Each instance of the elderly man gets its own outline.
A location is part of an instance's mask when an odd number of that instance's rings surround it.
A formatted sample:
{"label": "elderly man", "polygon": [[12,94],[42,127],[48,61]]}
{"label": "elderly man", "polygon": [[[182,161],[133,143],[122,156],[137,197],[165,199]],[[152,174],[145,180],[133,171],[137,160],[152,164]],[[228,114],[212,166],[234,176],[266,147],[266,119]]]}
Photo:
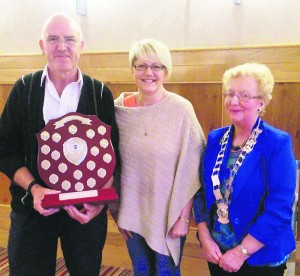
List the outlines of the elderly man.
{"label": "elderly man", "polygon": [[17,81],[13,87],[0,119],[0,170],[11,179],[10,189],[12,197],[11,225],[8,246],[10,269],[10,275],[55,275],[56,254],[58,238],[60,239],[67,267],[71,275],[98,275],[101,266],[102,252],[106,237],[107,227],[106,205],[84,204],[81,209],[74,206],[67,206],[61,209],[55,208],[44,209],[41,204],[46,194],[59,193],[48,188],[39,176],[37,161],[38,147],[36,135],[51,119],[55,119],[68,113],[77,111],[83,114],[96,115],[105,123],[111,126],[111,140],[118,157],[118,131],[115,119],[113,98],[109,89],[100,82],[81,73],[78,64],[84,44],[80,27],[75,20],[64,14],[54,14],[45,23],[42,30],[42,36],[39,42],[40,47],[47,60],[47,64],[43,71],[39,71],[25,76]]}

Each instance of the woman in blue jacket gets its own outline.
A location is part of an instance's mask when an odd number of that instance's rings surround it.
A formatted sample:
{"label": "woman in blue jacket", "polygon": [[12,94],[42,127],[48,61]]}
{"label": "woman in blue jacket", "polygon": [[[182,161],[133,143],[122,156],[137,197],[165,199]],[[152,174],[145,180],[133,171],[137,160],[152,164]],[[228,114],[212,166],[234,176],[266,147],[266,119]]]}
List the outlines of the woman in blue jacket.
{"label": "woman in blue jacket", "polygon": [[201,167],[202,187],[194,197],[194,208],[198,229],[198,233],[204,255],[207,260],[211,275],[233,275],[255,275],[283,275],[289,253],[295,249],[295,240],[291,225],[292,213],[292,206],[294,198],[296,178],[296,164],[292,148],[292,143],[290,135],[269,125],[260,118],[271,99],[274,85],[274,80],[270,71],[265,65],[254,63],[248,63],[229,69],[223,76],[223,92],[225,108],[230,118],[231,126],[213,130],[208,137],[208,141]]}

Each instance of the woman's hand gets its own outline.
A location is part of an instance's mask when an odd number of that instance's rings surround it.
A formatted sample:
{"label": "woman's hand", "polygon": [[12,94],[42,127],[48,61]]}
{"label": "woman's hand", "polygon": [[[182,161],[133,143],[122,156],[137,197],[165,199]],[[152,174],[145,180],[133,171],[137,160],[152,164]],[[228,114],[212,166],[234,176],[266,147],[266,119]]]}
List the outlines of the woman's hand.
{"label": "woman's hand", "polygon": [[230,272],[235,272],[239,270],[243,264],[246,259],[250,257],[251,254],[253,254],[259,250],[265,245],[259,241],[255,238],[249,234],[248,233],[242,241],[241,240],[241,245],[247,249],[249,253],[244,255],[239,247],[239,245],[230,250],[227,251],[223,256],[219,263],[219,266],[224,270]]}
{"label": "woman's hand", "polygon": [[222,254],[219,247],[216,242],[212,238],[208,228],[206,222],[202,222],[198,224],[198,233],[200,241],[202,246],[202,250],[204,258],[209,262],[216,264],[219,264],[220,259],[222,258]]}
{"label": "woman's hand", "polygon": [[231,272],[236,272],[240,269],[244,262],[247,258],[240,250],[238,247],[234,247],[234,248],[229,250],[224,254],[223,255],[219,263],[219,265],[224,271]]}
{"label": "woman's hand", "polygon": [[203,255],[205,259],[209,262],[216,264],[220,264],[219,263],[222,257],[222,254],[219,247],[215,241],[210,237],[208,237],[204,239],[201,239],[202,249]]}
{"label": "woman's hand", "polygon": [[189,224],[188,220],[185,220],[179,217],[169,232],[168,235],[173,239],[185,236],[188,234],[189,230]]}
{"label": "woman's hand", "polygon": [[181,212],[177,220],[170,230],[168,234],[170,238],[171,237],[173,239],[185,236],[188,234],[189,230],[189,219],[191,214],[191,210],[193,202],[193,199],[191,199],[185,206],[181,211]]}

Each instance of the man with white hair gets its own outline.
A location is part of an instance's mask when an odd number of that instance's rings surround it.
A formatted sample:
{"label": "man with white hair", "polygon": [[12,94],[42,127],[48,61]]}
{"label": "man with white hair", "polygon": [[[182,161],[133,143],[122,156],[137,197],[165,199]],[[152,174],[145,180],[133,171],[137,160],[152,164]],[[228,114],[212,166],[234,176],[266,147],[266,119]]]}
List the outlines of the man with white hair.
{"label": "man with white hair", "polygon": [[12,199],[11,226],[9,236],[8,248],[10,269],[10,276],[31,275],[55,275],[57,244],[59,238],[68,270],[71,275],[99,275],[102,257],[102,250],[106,239],[107,225],[107,205],[83,204],[81,208],[66,205],[63,209],[55,208],[44,209],[41,204],[46,194],[54,194],[59,192],[48,188],[39,176],[37,163],[38,147],[36,135],[50,120],[58,118],[70,112],[78,112],[88,115],[96,115],[103,122],[111,126],[111,140],[118,158],[118,131],[115,119],[113,98],[109,89],[99,81],[81,73],[78,64],[84,44],[80,27],[75,20],[64,14],[54,14],[45,23],[42,30],[42,36],[39,42],[40,47],[47,60],[47,64],[44,69],[20,78],[13,87],[0,119],[0,171],[7,175],[11,180],[10,188]]}

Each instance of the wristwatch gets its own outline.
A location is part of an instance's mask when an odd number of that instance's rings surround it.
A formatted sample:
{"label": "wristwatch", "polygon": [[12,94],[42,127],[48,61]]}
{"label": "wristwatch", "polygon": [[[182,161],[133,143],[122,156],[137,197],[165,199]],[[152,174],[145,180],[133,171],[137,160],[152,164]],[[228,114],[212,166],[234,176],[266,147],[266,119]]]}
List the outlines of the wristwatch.
{"label": "wristwatch", "polygon": [[244,256],[248,257],[252,256],[251,255],[245,247],[244,248],[242,244],[239,244],[238,246]]}
{"label": "wristwatch", "polygon": [[34,185],[39,184],[35,179],[34,180],[30,182],[27,189],[27,193],[30,194],[31,194],[31,190]]}

